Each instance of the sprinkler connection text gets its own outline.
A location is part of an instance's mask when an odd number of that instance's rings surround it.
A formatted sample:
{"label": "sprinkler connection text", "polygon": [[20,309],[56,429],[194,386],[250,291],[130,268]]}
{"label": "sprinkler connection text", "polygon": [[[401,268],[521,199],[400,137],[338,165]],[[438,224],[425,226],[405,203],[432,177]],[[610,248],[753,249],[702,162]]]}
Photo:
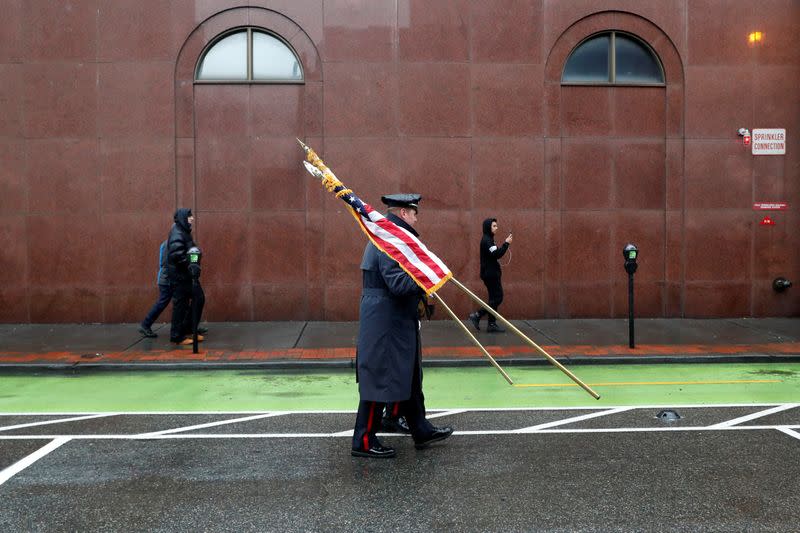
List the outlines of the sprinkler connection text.
{"label": "sprinkler connection text", "polygon": [[786,129],[754,129],[752,133],[752,155],[784,155],[786,152]]}

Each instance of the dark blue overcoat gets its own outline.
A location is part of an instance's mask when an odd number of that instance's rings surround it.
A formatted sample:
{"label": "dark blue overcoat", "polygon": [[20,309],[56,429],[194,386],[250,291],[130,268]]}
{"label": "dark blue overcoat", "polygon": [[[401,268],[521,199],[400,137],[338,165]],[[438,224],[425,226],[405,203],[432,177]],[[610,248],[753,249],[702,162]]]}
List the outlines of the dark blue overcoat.
{"label": "dark blue overcoat", "polygon": [[415,360],[420,349],[417,307],[422,291],[409,275],[392,259],[369,243],[365,249],[361,265],[365,282],[360,305],[360,325],[357,346],[357,376],[361,401],[394,402],[407,400],[410,396]]}

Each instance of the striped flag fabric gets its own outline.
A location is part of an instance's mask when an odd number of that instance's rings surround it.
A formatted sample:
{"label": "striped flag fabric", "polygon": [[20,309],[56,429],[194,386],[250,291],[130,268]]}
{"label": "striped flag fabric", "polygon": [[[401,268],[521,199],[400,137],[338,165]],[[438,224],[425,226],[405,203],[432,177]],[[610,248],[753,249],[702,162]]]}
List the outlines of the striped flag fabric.
{"label": "striped flag fabric", "polygon": [[[325,167],[326,172],[307,162],[303,162],[311,174],[322,179],[328,174],[333,177],[328,188],[348,205],[349,211],[359,224],[361,229],[375,246],[395,260],[404,271],[429,295],[435,292],[447,282],[453,275],[441,259],[431,252],[415,235],[395,224],[362,200],[351,190],[347,188]],[[321,160],[317,159],[321,165]]]}

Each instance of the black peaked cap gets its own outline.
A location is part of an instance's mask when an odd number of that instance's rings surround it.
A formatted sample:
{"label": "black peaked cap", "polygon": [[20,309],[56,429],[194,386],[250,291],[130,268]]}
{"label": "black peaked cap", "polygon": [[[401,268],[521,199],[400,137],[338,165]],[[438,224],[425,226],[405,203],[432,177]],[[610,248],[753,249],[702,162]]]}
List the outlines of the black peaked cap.
{"label": "black peaked cap", "polygon": [[406,193],[385,195],[380,198],[382,202],[389,207],[397,207],[418,209],[418,205],[421,200],[421,195]]}

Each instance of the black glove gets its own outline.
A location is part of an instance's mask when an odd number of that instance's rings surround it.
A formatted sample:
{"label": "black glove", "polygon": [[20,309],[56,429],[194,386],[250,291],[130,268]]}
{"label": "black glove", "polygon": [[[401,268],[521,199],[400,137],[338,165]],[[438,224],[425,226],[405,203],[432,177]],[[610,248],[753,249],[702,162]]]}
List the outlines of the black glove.
{"label": "black glove", "polygon": [[188,267],[189,273],[191,278],[194,279],[199,279],[201,272],[201,268],[199,264],[195,263],[190,263]]}

